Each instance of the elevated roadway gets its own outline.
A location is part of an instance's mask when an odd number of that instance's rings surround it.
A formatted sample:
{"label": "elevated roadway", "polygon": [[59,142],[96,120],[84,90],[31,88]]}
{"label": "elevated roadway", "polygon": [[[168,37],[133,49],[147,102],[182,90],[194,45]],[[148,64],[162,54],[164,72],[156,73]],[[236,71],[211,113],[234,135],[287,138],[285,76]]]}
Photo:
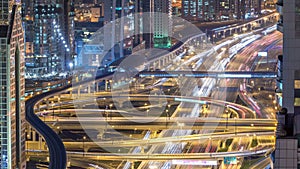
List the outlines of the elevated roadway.
{"label": "elevated roadway", "polygon": [[[109,160],[107,161],[115,160],[120,161],[127,160],[132,161],[130,160],[137,161],[167,161],[177,159],[210,159],[214,158],[218,159],[222,159],[225,157],[234,157],[255,156],[261,156],[273,150],[273,148],[267,148],[265,149],[252,150],[240,151],[225,152],[211,153],[200,153],[178,154],[145,154],[141,153],[133,154],[124,154],[102,153],[93,153],[71,152],[67,152],[69,157],[74,158],[88,158],[91,160],[102,160],[104,161]],[[41,151],[31,151],[27,154],[38,156],[45,156],[47,152]]]}
{"label": "elevated roadway", "polygon": [[[67,160],[67,156],[65,148],[63,143],[59,136],[46,124],[35,114],[34,109],[35,105],[42,101],[44,98],[48,98],[49,97],[54,96],[58,93],[60,93],[66,91],[73,86],[71,84],[64,87],[52,90],[48,92],[35,96],[30,99],[26,101],[26,119],[30,124],[30,125],[38,131],[42,136],[45,140],[47,144],[49,150],[49,154],[46,152],[50,157],[49,169],[64,169],[66,168]],[[95,78],[93,79],[88,79],[77,84],[78,86],[82,84],[88,83],[91,81],[95,80]],[[103,78],[107,78],[105,77],[110,76],[113,74],[109,74],[105,75],[96,77],[96,79],[100,80]]]}
{"label": "elevated roadway", "polygon": [[264,71],[143,71],[138,74],[138,77],[142,77],[141,78],[145,77],[166,78],[191,77],[189,78],[214,78],[225,79],[223,78],[230,79],[241,79],[248,78],[246,79],[253,78],[274,78],[278,77],[276,72]]}
{"label": "elevated roadway", "polygon": [[[151,139],[143,140],[138,139],[128,140],[118,140],[108,141],[84,142],[84,148],[101,147],[126,147],[145,146],[157,144],[164,144],[172,142],[173,143],[184,142],[193,141],[197,141],[211,139],[219,139],[221,140],[227,138],[253,137],[252,136],[258,137],[273,136],[274,136],[274,132],[270,132],[261,130],[257,130],[257,131],[250,132],[238,131],[236,133],[232,132],[222,132],[206,134],[202,134],[188,135],[173,137],[163,137]],[[65,146],[68,148],[83,148],[83,144],[80,142],[64,142]]]}

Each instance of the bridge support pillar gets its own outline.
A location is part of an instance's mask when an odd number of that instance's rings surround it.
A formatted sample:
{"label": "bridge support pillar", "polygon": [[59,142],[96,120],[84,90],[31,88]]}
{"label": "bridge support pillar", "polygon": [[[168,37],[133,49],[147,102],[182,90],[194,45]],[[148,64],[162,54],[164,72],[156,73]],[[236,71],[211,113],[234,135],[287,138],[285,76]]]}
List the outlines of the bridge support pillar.
{"label": "bridge support pillar", "polygon": [[157,138],[157,131],[153,131],[155,132],[152,132],[152,138]]}
{"label": "bridge support pillar", "polygon": [[105,80],[105,91],[108,91],[108,82],[109,81]]}
{"label": "bridge support pillar", "polygon": [[145,152],[145,147],[143,146],[141,146],[141,153],[144,154]]}
{"label": "bridge support pillar", "polygon": [[161,60],[158,60],[158,65],[157,69],[161,69]]}
{"label": "bridge support pillar", "polygon": [[99,83],[97,82],[95,82],[95,88],[96,92],[99,92]]}
{"label": "bridge support pillar", "polygon": [[39,140],[38,149],[40,150],[44,150],[44,148],[42,142],[43,140],[41,135],[39,135],[39,138],[38,142]]}
{"label": "bridge support pillar", "polygon": [[79,99],[80,93],[80,87],[78,87],[77,92],[77,96]]}
{"label": "bridge support pillar", "polygon": [[32,130],[32,141],[36,141],[36,131],[34,130]]}
{"label": "bridge support pillar", "polygon": [[97,136],[97,140],[98,139],[102,140],[104,135],[105,131],[104,129],[98,129],[99,134],[98,132]]}
{"label": "bridge support pillar", "polygon": [[49,102],[50,104],[49,100],[46,100],[46,105],[48,109],[49,106]]}
{"label": "bridge support pillar", "polygon": [[88,85],[88,94],[92,93],[91,92],[91,85]]}

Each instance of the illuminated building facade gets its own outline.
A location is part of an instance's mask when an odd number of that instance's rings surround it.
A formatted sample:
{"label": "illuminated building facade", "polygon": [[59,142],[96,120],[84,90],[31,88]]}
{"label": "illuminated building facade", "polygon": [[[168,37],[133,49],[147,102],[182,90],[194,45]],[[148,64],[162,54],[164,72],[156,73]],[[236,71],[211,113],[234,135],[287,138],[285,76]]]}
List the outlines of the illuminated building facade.
{"label": "illuminated building facade", "polygon": [[262,0],[182,0],[182,17],[188,20],[200,20],[207,21],[222,20],[245,19],[246,17],[250,17],[255,15],[256,14],[260,14],[260,12],[262,8]]}
{"label": "illuminated building facade", "polygon": [[[123,57],[132,53],[134,47],[140,44],[142,40],[141,40],[140,36],[131,36],[141,31],[141,18],[136,18],[135,14],[141,12],[141,0],[104,0],[104,25],[109,24],[107,23],[112,23],[112,27],[108,28],[109,29],[104,29],[105,33],[104,34],[106,40],[104,44],[104,48],[105,52],[109,52],[111,54],[107,61],[110,62],[116,59]],[[116,39],[121,39],[121,41],[117,42]]]}
{"label": "illuminated building facade", "polygon": [[172,1],[170,0],[153,0],[149,1],[143,1],[143,6],[142,4],[143,12],[150,12],[154,13],[150,19],[152,21],[144,21],[144,25],[143,27],[145,31],[143,32],[151,32],[150,34],[148,33],[144,35],[144,39],[146,42],[146,47],[149,48],[153,47],[156,48],[170,48],[171,46],[172,27]]}
{"label": "illuminated building facade", "polygon": [[4,0],[0,0],[0,10],[2,11],[0,15],[0,61],[1,65],[0,78],[0,169],[26,169],[25,144],[25,104],[24,99],[25,85],[24,74],[25,70],[24,53],[24,42],[21,15],[21,8],[19,2]]}
{"label": "illuminated building facade", "polygon": [[68,64],[72,61],[72,57],[74,50],[74,35],[73,31],[74,23],[73,19],[74,17],[74,5],[73,0],[24,0],[23,4],[24,8],[23,15],[25,23],[26,57],[26,70],[28,77],[40,77],[41,75],[50,74],[54,75],[58,72],[69,70]]}
{"label": "illuminated building facade", "polygon": [[205,21],[214,20],[215,16],[216,5],[216,1],[214,0],[183,0],[182,3],[182,17],[188,20],[201,20]]}
{"label": "illuminated building facade", "polygon": [[293,168],[300,168],[299,158],[300,128],[300,67],[299,69],[300,59],[299,55],[300,49],[300,1],[296,0],[278,0],[277,5],[278,12],[281,14],[278,24],[278,31],[283,32],[283,55],[278,56],[278,70],[276,94],[277,101],[284,111],[279,112],[277,115],[278,125],[276,143],[276,149],[274,154],[274,169]]}

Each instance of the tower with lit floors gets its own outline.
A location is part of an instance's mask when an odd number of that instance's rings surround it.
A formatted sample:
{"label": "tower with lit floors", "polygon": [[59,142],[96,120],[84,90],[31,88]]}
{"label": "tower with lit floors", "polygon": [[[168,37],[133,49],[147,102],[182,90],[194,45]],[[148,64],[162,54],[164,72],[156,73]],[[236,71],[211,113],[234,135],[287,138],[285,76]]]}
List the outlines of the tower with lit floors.
{"label": "tower with lit floors", "polygon": [[24,69],[25,65],[24,58],[24,42],[22,25],[21,14],[21,8],[19,2],[7,0],[0,0],[0,62],[1,66],[0,77],[0,169],[26,169],[25,144],[25,109],[24,94],[25,90]]}

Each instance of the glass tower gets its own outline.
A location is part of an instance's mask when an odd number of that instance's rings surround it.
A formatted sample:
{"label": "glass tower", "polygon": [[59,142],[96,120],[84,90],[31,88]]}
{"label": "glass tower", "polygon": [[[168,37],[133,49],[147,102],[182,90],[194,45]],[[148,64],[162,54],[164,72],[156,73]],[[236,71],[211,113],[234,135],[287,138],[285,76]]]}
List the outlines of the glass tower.
{"label": "glass tower", "polygon": [[69,70],[68,64],[72,61],[72,56],[74,48],[74,35],[73,31],[74,23],[73,19],[74,15],[74,7],[73,0],[23,0],[23,15],[26,33],[26,72],[29,78],[36,78],[46,74],[56,74],[59,72]]}
{"label": "glass tower", "polygon": [[0,17],[0,62],[1,66],[0,77],[0,169],[21,169],[26,168],[25,147],[25,105],[23,99],[25,87],[24,74],[24,42],[21,15],[21,9],[17,2],[6,0],[0,0],[0,8],[1,12]]}

